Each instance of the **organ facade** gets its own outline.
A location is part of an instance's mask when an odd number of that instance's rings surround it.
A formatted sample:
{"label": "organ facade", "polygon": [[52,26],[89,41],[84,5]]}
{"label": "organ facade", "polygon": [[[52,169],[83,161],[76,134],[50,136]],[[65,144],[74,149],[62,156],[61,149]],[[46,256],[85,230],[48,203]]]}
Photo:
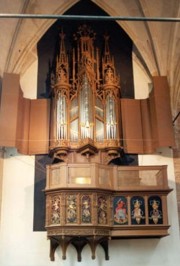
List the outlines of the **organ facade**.
{"label": "organ facade", "polygon": [[52,71],[51,76],[52,99],[51,120],[50,151],[56,156],[65,155],[69,151],[80,149],[81,154],[88,156],[96,153],[100,150],[107,150],[109,154],[118,155],[121,146],[120,117],[120,81],[116,71],[114,59],[111,55],[109,47],[109,37],[104,35],[104,42],[105,42],[103,54],[100,55],[99,49],[94,44],[95,38],[95,34],[92,29],[85,25],[81,25],[74,37],[75,45],[72,50],[70,59],[67,54],[65,44],[65,35],[62,31],[60,34],[60,50],[57,56],[55,71]]}

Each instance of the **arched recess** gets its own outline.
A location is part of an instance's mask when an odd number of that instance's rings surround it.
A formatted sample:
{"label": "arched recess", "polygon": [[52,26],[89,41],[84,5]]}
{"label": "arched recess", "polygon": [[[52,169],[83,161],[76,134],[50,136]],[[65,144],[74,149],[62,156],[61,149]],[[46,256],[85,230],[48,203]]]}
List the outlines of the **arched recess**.
{"label": "arched recess", "polygon": [[[155,53],[154,49],[154,45],[151,34],[149,30],[148,22],[126,21],[116,21],[126,33],[130,37],[133,42],[134,47],[133,49],[137,59],[149,76],[150,75],[157,75],[159,71]],[[108,2],[99,0],[93,0],[95,3],[111,16],[125,16],[130,17],[137,16],[142,17],[146,15],[142,12],[142,8],[138,0],[130,3],[126,2],[118,2],[118,6],[112,4],[112,2]],[[147,7],[146,5],[146,9],[148,9]]]}
{"label": "arched recess", "polygon": [[[3,67],[5,72],[24,74],[29,67],[33,64],[36,59],[37,61],[37,56],[36,45],[40,39],[56,20],[50,19],[19,19],[16,22],[16,26],[13,34],[11,44],[8,52],[9,56],[8,65],[6,61],[6,66]],[[45,14],[63,14],[72,6],[78,2],[78,0],[70,0],[68,1],[64,0],[59,3],[59,2],[44,6],[44,3],[41,1],[37,1],[36,8],[36,12],[35,13],[40,14],[43,12]],[[22,7],[22,13],[34,13],[34,10],[33,3],[29,2],[25,7]],[[19,13],[19,10],[16,12]],[[10,22],[11,24],[11,19]]]}
{"label": "arched recess", "polygon": [[[133,42],[120,26],[115,21],[109,22],[87,21],[87,24],[96,32],[96,42],[102,52],[104,43],[103,36],[107,32],[110,36],[109,44],[111,52],[115,59],[115,65],[117,66],[117,70],[120,75],[121,97],[128,98],[134,98],[134,88],[133,75],[132,58]],[[62,27],[66,36],[70,41],[74,34],[78,30],[78,26],[85,23],[84,21],[63,21],[65,22],[56,21],[47,31],[38,43],[37,45],[38,57],[38,98],[49,97],[49,89],[47,80],[50,69],[49,62],[50,60],[50,65],[53,63],[54,57],[59,48],[59,32]],[[45,177],[42,172],[36,174],[35,181],[36,186],[35,187],[35,202],[34,206],[36,214],[34,220],[34,230],[36,231],[43,230],[44,222],[45,210],[42,210],[42,203],[44,199],[43,190],[45,186]],[[91,1],[80,1],[69,9],[65,14],[71,14],[108,15],[106,13]],[[67,41],[67,48],[71,49],[69,40],[69,44]],[[39,156],[36,156],[37,161]],[[41,207],[39,204],[41,201]],[[137,162],[137,157],[135,161]],[[41,215],[41,217],[37,217]]]}
{"label": "arched recess", "polygon": [[[133,74],[132,61],[133,43],[131,39],[116,21],[75,21],[71,20],[67,21],[61,21],[57,20],[47,31],[42,37],[39,41],[37,45],[38,61],[38,97],[46,97],[48,94],[48,88],[46,88],[46,81],[47,75],[50,69],[49,64],[53,64],[54,57],[57,52],[59,48],[59,33],[62,28],[65,34],[66,48],[70,54],[72,48],[70,42],[73,42],[73,34],[75,34],[79,26],[84,24],[88,24],[96,34],[95,41],[96,44],[100,50],[101,54],[103,50],[104,40],[103,36],[107,33],[110,37],[109,42],[110,48],[112,55],[115,55],[115,63],[117,71],[120,76],[121,96],[123,98],[134,98],[134,89]],[[63,14],[74,15],[91,15],[108,16],[108,14],[103,10],[91,1],[85,0],[87,1],[81,1],[77,3],[70,8]]]}
{"label": "arched recess", "polygon": [[[18,22],[18,25],[13,37],[13,41],[11,49],[13,52],[10,57],[8,65],[5,70],[7,72],[13,72],[23,74],[37,58],[36,57],[36,45],[41,38],[54,22],[54,20],[36,20],[32,19],[30,20],[22,20]],[[131,16],[131,12],[126,7],[126,3],[119,2],[116,6],[115,1],[107,2],[97,0],[95,1],[86,0],[82,1],[76,1],[72,0],[70,1],[63,1],[60,5],[56,4],[41,8],[41,2],[36,8],[36,13],[42,13],[37,9],[40,8],[47,14],[64,14],[72,7],[77,4],[81,2],[90,2],[105,11],[109,16],[122,15]],[[141,57],[143,57],[145,61],[150,73],[158,72],[153,61],[151,48],[147,45],[147,41],[143,42],[149,38],[145,27],[143,22],[136,23],[137,27],[132,27],[133,22],[129,23],[127,21],[123,21],[117,22],[123,29],[131,39],[141,53]],[[31,13],[31,2],[23,13]],[[138,26],[141,24],[141,27]],[[142,27],[142,30],[139,29]],[[141,38],[138,37],[141,36]]]}

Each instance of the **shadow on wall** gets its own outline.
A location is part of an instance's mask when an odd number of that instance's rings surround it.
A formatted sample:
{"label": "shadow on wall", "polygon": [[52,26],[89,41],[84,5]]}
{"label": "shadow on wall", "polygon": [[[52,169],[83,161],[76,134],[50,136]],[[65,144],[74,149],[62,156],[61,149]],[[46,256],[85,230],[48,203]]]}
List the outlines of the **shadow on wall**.
{"label": "shadow on wall", "polygon": [[[91,251],[89,245],[86,245],[83,250],[81,255],[82,257],[81,265],[83,266],[87,265],[87,259],[94,265],[102,266],[106,264],[108,265],[119,266],[120,264],[124,266],[135,265],[161,265],[162,261],[161,255],[159,258],[159,264],[157,256],[153,256],[157,247],[161,244],[160,242],[164,240],[156,239],[137,239],[139,240],[133,239],[122,239],[120,240],[109,240],[109,254],[110,256],[109,261],[105,262],[104,252],[101,246],[98,245],[96,249],[96,257],[94,261],[91,261]],[[77,265],[77,253],[75,249],[72,245],[69,245],[66,254],[67,254],[66,261],[67,265],[73,266]],[[62,252],[60,247],[58,247],[55,254],[55,261],[62,261]],[[163,252],[163,244],[162,247],[161,252]]]}
{"label": "shadow on wall", "polygon": [[36,155],[35,158],[35,181],[34,192],[34,215],[33,230],[36,231],[45,231],[45,196],[44,191],[46,184],[46,165],[51,164],[52,164],[52,158],[51,158],[47,155]]}

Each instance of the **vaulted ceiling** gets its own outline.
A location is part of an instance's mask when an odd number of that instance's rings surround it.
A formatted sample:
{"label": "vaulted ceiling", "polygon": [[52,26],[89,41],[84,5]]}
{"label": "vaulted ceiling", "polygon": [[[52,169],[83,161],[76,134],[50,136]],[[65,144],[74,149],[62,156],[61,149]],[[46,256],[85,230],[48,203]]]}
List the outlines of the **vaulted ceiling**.
{"label": "vaulted ceiling", "polygon": [[[179,22],[174,22],[124,21],[117,21],[130,37],[133,40],[135,49],[142,57],[148,70],[151,75],[164,75],[168,77],[170,88],[171,103],[173,116],[174,118],[180,109],[180,31]],[[55,21],[54,19],[34,19],[0,18],[0,77],[2,78],[4,72],[10,72],[23,74],[27,69],[37,58],[36,47],[37,43],[47,30]],[[98,6],[111,16],[148,17],[180,17],[180,1],[178,0],[128,0],[124,1],[120,0],[91,0]],[[62,14],[79,1],[75,0],[55,0],[51,1],[47,0],[0,0],[0,13],[12,13],[17,14],[21,13],[32,14]]]}

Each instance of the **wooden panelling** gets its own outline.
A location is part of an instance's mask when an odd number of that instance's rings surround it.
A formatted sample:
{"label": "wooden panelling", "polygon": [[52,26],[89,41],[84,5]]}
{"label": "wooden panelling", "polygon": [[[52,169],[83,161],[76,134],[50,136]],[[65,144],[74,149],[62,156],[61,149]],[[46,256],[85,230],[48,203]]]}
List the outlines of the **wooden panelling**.
{"label": "wooden panelling", "polygon": [[30,104],[31,100],[30,99],[20,98],[19,105],[18,115],[17,134],[16,146],[19,152],[23,154],[28,154],[29,152],[29,131],[30,113]]}
{"label": "wooden panelling", "polygon": [[143,151],[143,139],[142,130],[141,111],[140,100],[126,99],[122,99],[121,102],[122,121],[123,135],[123,144],[125,152],[132,153],[142,153]]}
{"label": "wooden panelling", "polygon": [[23,94],[20,88],[19,79],[19,75],[13,74],[5,73],[3,79],[2,93],[1,97],[0,116],[0,146],[12,147],[16,147],[20,153],[25,154],[44,154],[48,153],[49,139],[49,100],[45,99],[36,100],[32,100],[23,98]]}
{"label": "wooden panelling", "polygon": [[49,127],[50,101],[47,99],[39,99],[35,100],[31,100],[30,113],[30,120],[29,141],[29,154],[44,154],[48,153],[49,149]]}
{"label": "wooden panelling", "polygon": [[158,147],[173,146],[175,145],[173,129],[172,118],[170,104],[169,86],[167,80],[167,78],[162,76],[163,77],[155,76],[157,77],[153,77],[153,86],[154,88],[152,92],[151,103],[152,104],[154,109],[154,113],[152,121],[152,123],[154,119],[153,128],[154,135],[157,139],[157,145]]}
{"label": "wooden panelling", "polygon": [[169,89],[166,77],[153,77],[153,84],[154,86],[149,98],[144,100],[126,99],[121,99],[122,124],[123,132],[123,144],[124,148],[127,153],[153,153],[157,148],[162,147],[173,146],[175,145],[170,104]]}
{"label": "wooden panelling", "polygon": [[146,153],[153,153],[155,150],[155,146],[153,141],[152,132],[152,126],[150,116],[150,108],[149,99],[144,99],[140,101],[141,105],[141,115],[142,127],[143,145],[143,152]]}
{"label": "wooden panelling", "polygon": [[[3,80],[2,93],[0,111],[0,146],[16,147],[20,153],[27,154],[47,154],[49,149],[50,105],[50,99],[44,99],[31,100],[23,98],[19,83],[19,75],[5,73]],[[154,87],[149,98],[144,100],[126,99],[121,99],[122,126],[123,136],[123,146],[126,153],[153,153],[156,148],[166,146],[174,146],[174,137],[171,113],[170,104],[169,89],[166,77],[153,77],[153,83]]]}
{"label": "wooden panelling", "polygon": [[18,113],[19,99],[22,95],[22,93],[19,84],[19,75],[15,74],[13,74],[5,73],[3,78],[2,89],[1,101],[0,112],[0,146],[13,147],[17,146],[16,145],[16,139],[17,125]]}

